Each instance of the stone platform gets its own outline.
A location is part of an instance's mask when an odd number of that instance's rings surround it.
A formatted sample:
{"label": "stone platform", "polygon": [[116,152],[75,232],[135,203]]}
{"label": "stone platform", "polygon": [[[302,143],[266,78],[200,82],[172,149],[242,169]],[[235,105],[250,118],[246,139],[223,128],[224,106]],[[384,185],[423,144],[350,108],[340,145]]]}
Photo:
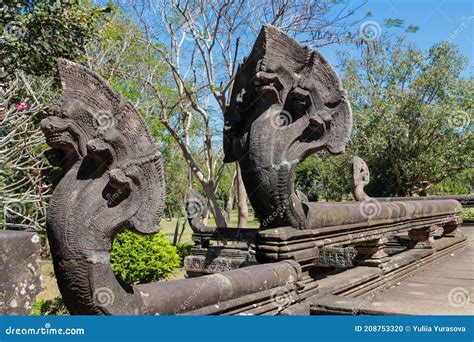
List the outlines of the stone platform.
{"label": "stone platform", "polygon": [[[474,315],[474,266],[473,262],[474,256],[474,225],[469,224],[461,227],[468,238],[467,246],[463,249],[451,253],[447,253],[444,257],[433,262],[426,261],[417,265],[414,271],[385,284],[387,288],[379,292],[371,290],[367,286],[347,291],[337,295],[316,295],[308,300],[312,314],[377,314],[400,315]],[[325,285],[330,286],[336,281],[340,281],[340,275],[332,275],[320,281],[320,291]]]}

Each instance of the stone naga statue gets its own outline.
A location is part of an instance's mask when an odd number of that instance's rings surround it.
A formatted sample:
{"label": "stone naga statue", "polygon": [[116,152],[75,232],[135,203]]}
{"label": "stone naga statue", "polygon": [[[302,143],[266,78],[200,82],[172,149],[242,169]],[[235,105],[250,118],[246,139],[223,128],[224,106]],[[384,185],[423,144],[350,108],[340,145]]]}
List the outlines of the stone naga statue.
{"label": "stone naga statue", "polygon": [[231,97],[230,105],[225,114],[224,141],[225,162],[238,161],[242,170],[242,175],[250,201],[260,222],[265,222],[265,228],[288,226],[301,229],[305,228],[306,220],[304,200],[294,189],[294,174],[296,165],[314,152],[325,149],[331,153],[343,153],[351,131],[352,113],[346,94],[336,73],[328,62],[317,52],[299,43],[273,26],[266,25],[262,29],[250,54],[239,67]]}
{"label": "stone naga statue", "polygon": [[114,295],[115,307],[125,314],[130,307],[138,308],[142,298],[129,287],[117,282],[110,266],[109,253],[115,235],[126,228],[144,234],[150,234],[158,231],[158,225],[164,206],[165,187],[161,156],[148,132],[144,123],[131,104],[110,88],[103,79],[78,64],[60,59],[58,63],[63,92],[60,106],[55,115],[42,120],[41,127],[51,148],[48,155],[51,162],[63,169],[64,176],[56,187],[50,202],[47,219],[48,235],[59,287],[66,303],[75,302],[74,308],[69,307],[70,312],[82,314],[97,314],[112,310],[110,306],[106,309],[102,303]]}
{"label": "stone naga statue", "polygon": [[257,296],[259,301],[268,302],[273,292],[296,286],[301,277],[301,267],[297,262],[287,261],[265,265],[258,265],[197,278],[166,281],[148,284],[133,285],[127,284],[113,274],[109,256],[114,237],[126,228],[141,234],[152,234],[159,231],[158,225],[164,206],[165,188],[161,156],[147,130],[144,122],[129,102],[113,91],[103,79],[78,64],[60,59],[58,63],[63,92],[60,106],[56,114],[43,120],[41,126],[50,147],[48,157],[52,163],[62,168],[64,174],[51,198],[47,216],[47,229],[58,285],[65,303],[71,314],[89,315],[102,314],[136,314],[160,315],[201,313],[226,314],[233,311],[254,309]]}
{"label": "stone naga statue", "polygon": [[[47,153],[51,162],[61,167],[64,173],[51,198],[47,218],[47,229],[58,285],[66,305],[71,314],[279,314],[282,310],[275,299],[279,293],[291,293],[289,305],[305,304],[304,314],[309,314],[310,298],[317,294],[339,294],[342,288],[366,287],[366,277],[353,278],[352,273],[324,288],[313,275],[313,266],[351,267],[360,262],[377,269],[369,281],[379,287],[419,266],[419,262],[443,256],[464,246],[466,238],[458,228],[462,220],[459,212],[460,204],[452,200],[389,202],[318,203],[310,202],[294,189],[293,181],[296,164],[314,152],[325,149],[332,153],[343,152],[351,127],[351,109],[336,73],[320,55],[271,26],[264,26],[250,55],[239,68],[228,109],[225,114],[224,145],[226,162],[238,161],[251,203],[264,229],[207,227],[198,223],[203,207],[197,195],[189,199],[187,207],[195,233],[192,238],[201,243],[200,251],[204,261],[220,256],[223,262],[231,261],[229,270],[199,277],[136,285],[126,284],[113,274],[109,256],[114,237],[126,228],[141,234],[155,234],[163,209],[165,192],[161,157],[143,121],[130,103],[117,94],[98,76],[79,65],[65,60],[58,60],[63,90],[60,107],[55,116],[44,119],[41,126],[51,150]],[[359,194],[368,180],[368,168],[361,163],[354,171],[354,183],[361,183]],[[222,248],[209,245],[210,240],[239,242]],[[250,263],[241,262],[246,255],[255,254]],[[363,210],[369,207],[377,209],[374,213]],[[401,234],[408,235],[403,239],[394,239]],[[436,228],[444,228],[441,236]]]}
{"label": "stone naga statue", "polygon": [[369,199],[370,197],[365,193],[364,188],[370,181],[370,172],[368,167],[364,160],[357,156],[354,156],[351,171],[352,176],[351,180],[352,184],[352,191],[354,198],[358,201],[364,201]]}

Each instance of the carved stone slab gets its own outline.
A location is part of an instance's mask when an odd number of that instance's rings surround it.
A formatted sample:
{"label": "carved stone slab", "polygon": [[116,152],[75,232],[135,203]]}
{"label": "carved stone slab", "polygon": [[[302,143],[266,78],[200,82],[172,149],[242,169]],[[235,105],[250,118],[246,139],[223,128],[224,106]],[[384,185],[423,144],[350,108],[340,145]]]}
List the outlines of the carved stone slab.
{"label": "carved stone slab", "polygon": [[354,262],[358,254],[356,249],[351,247],[347,248],[325,247],[320,249],[318,258],[317,262],[317,266],[333,267],[340,268],[346,268],[354,266]]}
{"label": "carved stone slab", "polygon": [[187,256],[184,261],[184,266],[186,271],[189,272],[203,274],[209,274],[223,272],[251,265],[256,264],[256,261],[252,262],[245,258],[241,258],[219,257],[209,260],[206,256],[195,256]]}

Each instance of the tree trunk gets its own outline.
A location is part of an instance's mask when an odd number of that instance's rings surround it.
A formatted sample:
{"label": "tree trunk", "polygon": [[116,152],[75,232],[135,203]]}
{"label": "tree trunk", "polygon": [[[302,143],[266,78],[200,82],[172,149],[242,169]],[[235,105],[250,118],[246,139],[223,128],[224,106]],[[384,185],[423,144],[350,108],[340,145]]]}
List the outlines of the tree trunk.
{"label": "tree trunk", "polygon": [[232,178],[232,183],[230,188],[229,188],[225,210],[225,217],[227,224],[230,224],[231,214],[234,204],[234,200],[236,189],[236,180],[237,174],[235,170],[233,177]]}
{"label": "tree trunk", "polygon": [[215,193],[213,189],[213,184],[208,183],[204,183],[203,186],[209,200],[209,207],[214,217],[215,221],[217,227],[227,227],[227,224],[221,210],[218,205],[217,199],[215,195]]}
{"label": "tree trunk", "polygon": [[248,215],[247,196],[243,181],[241,175],[241,171],[238,162],[236,162],[236,184],[237,196],[238,218],[238,228],[242,228],[247,226],[248,219]]}

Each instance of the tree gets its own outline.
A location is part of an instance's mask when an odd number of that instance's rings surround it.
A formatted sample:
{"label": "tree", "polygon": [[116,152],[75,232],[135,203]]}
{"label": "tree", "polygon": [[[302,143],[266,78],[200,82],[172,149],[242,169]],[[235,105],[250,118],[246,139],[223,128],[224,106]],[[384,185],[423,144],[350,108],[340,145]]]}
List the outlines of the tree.
{"label": "tree", "polygon": [[55,81],[57,57],[64,57],[72,59],[80,57],[84,50],[84,44],[94,36],[98,19],[105,16],[106,9],[95,6],[85,6],[79,1],[70,0],[64,1],[9,0],[2,2],[0,13],[0,102],[0,203],[1,207],[0,220],[7,228],[43,230],[45,225],[46,204],[52,190],[51,185],[55,174],[42,154],[46,148],[44,137],[39,128],[39,121],[51,110],[50,106],[57,94],[57,85]]}
{"label": "tree", "polygon": [[[145,35],[129,17],[118,6],[110,5],[110,14],[97,25],[96,37],[85,46],[85,54],[82,58],[85,65],[105,78],[114,90],[121,93],[127,99],[131,101],[141,116],[146,119],[151,133],[162,154],[165,167],[165,177],[168,189],[166,198],[167,214],[171,215],[175,214],[181,210],[182,199],[187,190],[188,176],[188,169],[174,140],[161,123],[155,112],[159,106],[157,98],[149,90],[146,81],[143,77],[146,70],[152,69],[154,77],[161,78],[168,77],[170,70],[156,51],[150,51],[144,40]],[[170,97],[174,97],[174,90],[161,83],[156,90]],[[193,138],[195,129],[189,133]]]}
{"label": "tree", "polygon": [[[351,36],[352,22],[347,21],[354,9],[346,5],[335,15],[330,14],[330,9],[338,2],[326,0],[312,2],[295,0],[276,0],[254,1],[237,0],[215,1],[202,0],[194,1],[163,0],[155,2],[136,0],[126,6],[127,12],[131,12],[145,35],[145,39],[141,36],[135,37],[148,43],[150,53],[158,52],[169,67],[171,72],[169,77],[159,78],[152,67],[142,71],[148,76],[143,81],[159,101],[159,116],[161,121],[181,149],[183,155],[191,171],[202,187],[209,202],[210,209],[218,226],[223,226],[227,224],[218,202],[216,191],[222,169],[222,150],[215,148],[215,144],[220,142],[222,122],[222,112],[226,110],[229,103],[229,96],[239,61],[248,53],[262,25],[268,23],[275,25],[302,41],[315,47],[325,45]],[[239,212],[239,227],[246,224],[246,198],[236,163],[235,180]],[[190,129],[197,126],[201,128],[202,139],[190,139]],[[176,90],[172,97],[158,91],[164,83]]]}
{"label": "tree", "polygon": [[425,194],[430,187],[472,166],[473,148],[472,130],[473,82],[472,78],[462,78],[462,72],[466,66],[466,59],[460,55],[457,49],[447,42],[437,44],[425,52],[399,38],[392,41],[387,41],[376,47],[366,47],[359,58],[354,58],[346,54],[342,56],[341,63],[344,75],[343,82],[349,93],[354,113],[353,135],[349,147],[350,152],[364,158],[371,170],[371,182],[367,188],[369,194],[377,196]]}
{"label": "tree", "polygon": [[36,92],[32,90],[32,78],[24,75],[20,75],[4,83],[0,80],[0,203],[1,207],[0,218],[6,229],[30,229],[39,230],[44,229],[46,213],[46,202],[51,194],[51,188],[48,181],[49,166],[43,155],[45,139],[38,127],[39,118],[43,115],[46,108],[45,103],[45,93],[48,94],[51,86],[49,82],[36,82],[35,86]]}
{"label": "tree", "polygon": [[7,0],[2,2],[0,13],[0,59],[5,70],[9,74],[13,74],[19,70],[23,71],[27,74],[38,76],[54,76],[56,72],[56,58],[62,57],[74,60],[81,56],[87,42],[95,35],[98,19],[105,17],[109,9],[104,7],[87,5],[78,0]]}
{"label": "tree", "polygon": [[349,153],[334,156],[324,152],[310,157],[298,165],[296,172],[296,180],[295,178],[296,187],[306,195],[310,201],[319,201],[323,200],[332,201],[340,201],[348,199],[351,189],[351,185],[349,167],[351,160]]}

